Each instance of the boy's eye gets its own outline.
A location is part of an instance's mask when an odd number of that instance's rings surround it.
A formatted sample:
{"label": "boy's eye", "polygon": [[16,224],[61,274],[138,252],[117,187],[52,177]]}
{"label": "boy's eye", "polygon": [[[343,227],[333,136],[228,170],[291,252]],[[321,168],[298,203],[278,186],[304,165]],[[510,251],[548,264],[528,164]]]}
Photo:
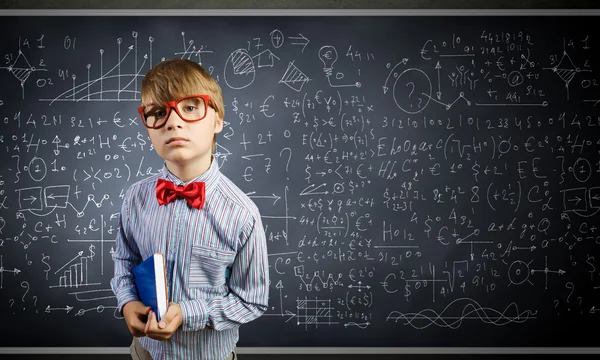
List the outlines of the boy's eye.
{"label": "boy's eye", "polygon": [[145,111],[146,117],[153,117],[160,118],[165,116],[166,114],[166,109],[160,108],[150,108]]}

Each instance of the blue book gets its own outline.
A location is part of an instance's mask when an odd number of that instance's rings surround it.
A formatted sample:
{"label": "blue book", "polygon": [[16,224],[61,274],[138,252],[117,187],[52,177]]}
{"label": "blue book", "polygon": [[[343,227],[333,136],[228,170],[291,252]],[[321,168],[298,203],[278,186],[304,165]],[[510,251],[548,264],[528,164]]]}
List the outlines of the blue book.
{"label": "blue book", "polygon": [[164,256],[160,253],[155,253],[136,266],[132,270],[139,298],[144,305],[151,307],[156,315],[159,322],[167,311],[168,301],[168,295],[166,283],[166,269]]}

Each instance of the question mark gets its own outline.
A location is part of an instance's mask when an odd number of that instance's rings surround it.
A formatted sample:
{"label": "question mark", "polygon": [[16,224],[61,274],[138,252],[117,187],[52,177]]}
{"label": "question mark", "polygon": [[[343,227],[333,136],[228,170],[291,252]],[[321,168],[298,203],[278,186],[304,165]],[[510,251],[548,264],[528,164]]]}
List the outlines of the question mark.
{"label": "question mark", "polygon": [[574,290],[574,286],[573,283],[569,282],[568,281],[565,285],[566,288],[571,289],[571,290],[568,296],[567,297],[567,302],[570,302],[570,297],[572,294]]}
{"label": "question mark", "polygon": [[281,156],[284,150],[288,150],[289,152],[289,154],[286,165],[286,172],[288,172],[288,169],[289,163],[291,159],[291,149],[286,147],[287,148],[282,149],[280,152],[280,156]]}
{"label": "question mark", "polygon": [[[570,302],[570,297],[574,291],[574,284],[570,282],[567,282],[565,285],[565,287],[571,289],[571,290],[568,296],[567,297],[567,302]],[[570,311],[570,307],[566,309],[569,311]]]}
{"label": "question mark", "polygon": [[[24,281],[21,282],[21,287],[24,288],[26,288],[26,290],[23,296],[22,297],[22,302],[26,301],[25,300],[25,297],[29,290],[29,286],[28,282]],[[25,307],[22,309],[25,310]]]}
{"label": "question mark", "polygon": [[11,309],[14,303],[14,299],[9,299],[10,307]]}
{"label": "question mark", "polygon": [[412,94],[414,91],[415,86],[413,82],[407,82],[406,86],[408,86],[410,83],[412,86],[412,88],[408,96],[410,98]]}
{"label": "question mark", "polygon": [[38,313],[37,306],[37,300],[38,300],[37,296],[34,296],[32,297],[34,301],[34,305],[36,308],[36,313]]}
{"label": "question mark", "polygon": [[554,300],[555,307],[556,309],[559,303],[559,300]]}

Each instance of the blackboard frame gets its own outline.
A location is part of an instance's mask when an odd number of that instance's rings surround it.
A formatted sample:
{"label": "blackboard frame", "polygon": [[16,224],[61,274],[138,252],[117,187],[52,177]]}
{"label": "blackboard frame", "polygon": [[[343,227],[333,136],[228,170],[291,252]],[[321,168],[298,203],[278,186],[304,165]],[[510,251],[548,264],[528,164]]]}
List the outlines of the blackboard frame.
{"label": "blackboard frame", "polygon": [[[510,16],[563,16],[567,17],[582,16],[600,16],[600,9],[225,9],[158,9],[154,10],[122,9],[111,10],[97,9],[37,9],[33,10],[19,9],[0,9],[0,17],[33,16],[73,16],[77,17],[96,16],[118,17],[123,16],[163,16],[167,17],[186,16],[208,17],[213,16],[308,16],[340,16],[344,17],[357,16],[489,16],[495,17]],[[434,347],[295,347],[239,347],[238,354],[396,354],[586,354],[600,354],[600,347]],[[0,354],[128,354],[130,349],[121,347],[0,347]]]}

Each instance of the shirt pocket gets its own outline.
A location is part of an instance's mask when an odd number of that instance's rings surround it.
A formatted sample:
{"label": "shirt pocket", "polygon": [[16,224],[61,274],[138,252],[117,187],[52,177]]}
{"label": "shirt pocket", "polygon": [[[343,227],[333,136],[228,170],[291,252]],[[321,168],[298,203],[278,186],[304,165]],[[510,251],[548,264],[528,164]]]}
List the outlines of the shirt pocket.
{"label": "shirt pocket", "polygon": [[189,276],[189,284],[190,288],[201,288],[219,290],[224,286],[229,275],[229,268],[232,264],[235,256],[235,252],[198,245],[193,245],[191,252],[191,260]]}

